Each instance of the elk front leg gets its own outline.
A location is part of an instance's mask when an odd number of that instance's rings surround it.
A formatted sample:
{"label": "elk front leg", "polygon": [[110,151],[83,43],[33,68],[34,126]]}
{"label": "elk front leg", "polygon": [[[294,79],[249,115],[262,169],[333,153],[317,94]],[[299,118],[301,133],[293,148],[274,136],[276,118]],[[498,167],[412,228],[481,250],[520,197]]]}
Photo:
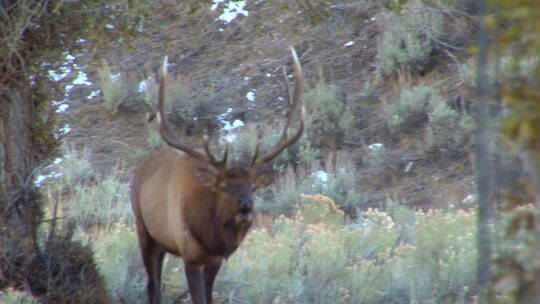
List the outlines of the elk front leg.
{"label": "elk front leg", "polygon": [[212,304],[213,303],[213,299],[212,294],[214,282],[217,274],[221,266],[222,262],[221,259],[220,261],[214,264],[209,266],[205,266],[203,272],[204,278],[204,282],[206,294],[206,299],[208,304]]}
{"label": "elk front leg", "polygon": [[185,271],[188,283],[189,290],[192,300],[194,304],[209,304],[206,300],[205,291],[205,287],[203,275],[203,266],[189,263],[185,261]]}

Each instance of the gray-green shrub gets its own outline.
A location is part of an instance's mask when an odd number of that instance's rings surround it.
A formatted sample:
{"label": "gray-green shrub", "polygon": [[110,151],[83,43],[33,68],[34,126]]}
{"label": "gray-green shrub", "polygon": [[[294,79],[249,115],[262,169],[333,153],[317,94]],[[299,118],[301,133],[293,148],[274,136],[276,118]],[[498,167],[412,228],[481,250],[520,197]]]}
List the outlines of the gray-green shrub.
{"label": "gray-green shrub", "polygon": [[102,65],[97,68],[98,76],[98,83],[102,93],[103,97],[103,104],[108,110],[112,112],[116,112],[121,104],[125,102],[129,94],[127,86],[124,82],[120,76],[113,76],[110,68],[107,62],[103,61]]}
{"label": "gray-green shrub", "polygon": [[147,142],[149,146],[153,149],[158,149],[163,147],[164,145],[163,141],[160,134],[157,130],[151,129],[149,129],[148,132]]}
{"label": "gray-green shrub", "polygon": [[396,101],[385,106],[385,111],[387,115],[387,123],[391,128],[401,130],[401,127],[413,127],[427,121],[427,114],[429,105],[431,100],[437,100],[441,99],[433,88],[426,86],[415,86],[415,87],[403,89],[400,93]]}
{"label": "gray-green shrub", "polygon": [[304,184],[305,189],[305,193],[314,194],[320,194],[330,198],[341,208],[349,212],[353,211],[356,207],[360,207],[365,202],[365,198],[356,190],[357,180],[357,173],[354,167],[340,167],[332,172],[327,172],[328,178],[325,182],[319,178],[313,177],[313,176],[305,180]]}
{"label": "gray-green shrub", "polygon": [[116,176],[112,175],[100,181],[94,185],[89,185],[79,184],[74,187],[74,196],[69,204],[67,213],[70,217],[74,218],[80,227],[87,229],[97,225],[106,227],[112,224],[120,222],[123,223],[133,223],[131,206],[129,202],[129,184],[120,182]]}
{"label": "gray-green shrub", "polygon": [[108,231],[92,243],[95,254],[96,261],[101,274],[105,277],[108,289],[112,297],[121,303],[144,303],[146,299],[146,274],[140,257],[138,244],[135,231],[125,226],[116,224],[110,227]]}
{"label": "gray-green shrub", "polygon": [[424,70],[429,60],[429,56],[435,48],[434,40],[441,40],[443,33],[443,14],[434,10],[425,9],[425,4],[420,0],[412,0],[407,2],[400,11],[386,11],[380,14],[376,17],[381,33],[377,50],[377,59],[379,67],[379,71],[385,74],[392,74],[399,68],[403,68],[407,70],[418,71]]}
{"label": "gray-green shrub", "polygon": [[[301,203],[301,196],[304,194],[319,194],[328,197],[335,202],[336,205],[348,212],[353,212],[356,207],[362,206],[366,199],[356,188],[357,182],[357,173],[353,166],[349,163],[342,161],[337,163],[336,168],[329,168],[325,171],[308,171],[304,176],[297,178],[291,168],[288,168],[286,173],[278,178],[276,182],[267,189],[261,191],[255,200],[256,207],[264,213],[268,213],[274,215],[292,215],[296,213]],[[318,176],[319,172],[325,175],[325,179]]]}
{"label": "gray-green shrub", "polygon": [[[98,233],[92,244],[95,254],[97,264],[101,273],[106,280],[109,292],[118,303],[129,303],[140,304],[147,303],[146,287],[147,277],[139,251],[139,246],[134,225],[126,225],[119,223],[112,225],[103,233]],[[184,277],[183,270],[183,263],[181,259],[170,255],[166,255],[162,270],[162,281],[164,289],[162,293],[162,303],[174,303],[173,298],[179,294],[187,290],[187,283]]]}
{"label": "gray-green shrub", "polygon": [[442,100],[434,106],[433,110],[428,114],[429,118],[429,123],[426,132],[426,140],[429,148],[445,155],[452,157],[457,157],[465,155],[469,149],[474,123],[471,117],[466,114],[460,114],[449,106],[446,101]]}
{"label": "gray-green shrub", "polygon": [[307,135],[310,141],[318,147],[322,145],[328,145],[334,148],[345,142],[352,142],[356,134],[355,125],[355,118],[351,110],[346,101],[339,97],[339,93],[338,88],[334,85],[318,82],[315,87],[307,91],[304,96],[304,100],[307,112]]}
{"label": "gray-green shrub", "polygon": [[[234,144],[229,144],[229,149],[230,157],[235,163],[248,161],[254,154],[257,142],[260,141],[259,153],[263,153],[269,149],[271,145],[275,144],[279,139],[280,134],[274,130],[267,130],[267,136],[261,135],[260,140],[254,126],[249,125],[238,128],[234,133]],[[281,155],[277,157],[280,159]]]}
{"label": "gray-green shrub", "polygon": [[432,303],[449,297],[455,299],[454,303],[466,303],[465,296],[470,288],[474,288],[477,255],[476,246],[476,216],[474,212],[460,210],[451,214],[440,211],[416,212],[406,223],[415,227],[413,231],[416,240],[414,244],[400,242],[401,224],[396,223],[387,213],[371,209],[363,212],[356,226],[338,226],[321,223],[310,224],[299,218],[292,219],[281,217],[275,221],[272,231],[262,229],[252,231],[239,249],[224,265],[218,277],[218,285],[223,282],[222,286],[227,294],[234,294],[235,300],[256,303],[282,303],[286,302],[303,303]]}
{"label": "gray-green shrub", "polygon": [[255,198],[255,206],[257,210],[263,213],[275,215],[293,215],[297,210],[301,193],[303,193],[304,184],[300,182],[297,182],[294,172],[291,168],[287,168],[286,172],[281,176],[268,188],[260,190],[258,194]]}
{"label": "gray-green shrub", "polygon": [[86,146],[79,150],[72,146],[63,146],[61,150],[65,153],[61,162],[55,166],[61,175],[61,180],[64,185],[68,186],[87,181],[95,178],[96,174],[90,161],[91,150]]}

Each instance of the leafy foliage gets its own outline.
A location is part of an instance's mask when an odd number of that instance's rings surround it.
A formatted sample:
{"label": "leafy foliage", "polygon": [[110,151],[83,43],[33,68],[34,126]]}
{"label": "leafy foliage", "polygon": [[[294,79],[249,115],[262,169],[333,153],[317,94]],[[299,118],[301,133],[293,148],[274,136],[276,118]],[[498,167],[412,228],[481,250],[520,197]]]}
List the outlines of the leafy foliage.
{"label": "leafy foliage", "polygon": [[[500,0],[491,0],[492,4],[499,8],[498,20],[494,18],[488,19],[487,26],[495,34],[497,46],[505,50],[505,54],[512,59],[510,66],[502,74],[500,94],[510,107],[510,112],[502,122],[502,132],[506,144],[523,158],[524,166],[532,178],[521,180],[522,187],[534,193],[528,200],[512,199],[513,195],[509,195],[506,203],[511,219],[506,234],[505,244],[508,248],[497,261],[497,269],[492,285],[495,291],[503,295],[494,301],[501,303],[534,303],[540,297],[538,285],[540,266],[535,261],[539,260],[539,251],[538,200],[538,189],[540,189],[540,126],[540,93],[538,89],[540,84],[540,63],[537,58],[540,47],[540,41],[538,37],[540,25],[540,3],[536,1],[519,2]],[[536,207],[526,205],[535,201]],[[523,66],[527,66],[524,73]]]}

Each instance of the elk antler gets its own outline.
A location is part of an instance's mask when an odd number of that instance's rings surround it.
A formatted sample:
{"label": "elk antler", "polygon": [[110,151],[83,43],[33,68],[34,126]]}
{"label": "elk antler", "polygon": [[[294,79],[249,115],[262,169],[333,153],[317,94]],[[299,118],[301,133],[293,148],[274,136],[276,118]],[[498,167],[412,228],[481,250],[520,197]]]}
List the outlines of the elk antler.
{"label": "elk antler", "polygon": [[[289,108],[287,115],[287,120],[283,131],[279,141],[274,148],[259,157],[258,155],[259,151],[259,141],[257,144],[256,149],[251,164],[253,168],[259,168],[265,163],[270,161],[282,152],[283,150],[292,145],[301,137],[304,129],[304,122],[305,110],[303,106],[302,95],[302,72],[300,63],[295,49],[291,46],[294,70],[296,78],[295,83],[294,95],[291,97],[289,84],[286,73],[284,71],[285,82],[287,91]],[[300,124],[296,133],[292,137],[288,138],[288,129],[292,121],[293,115],[295,111],[299,106],[301,110]]]}
{"label": "elk antler", "polygon": [[174,136],[165,114],[164,107],[165,90],[167,70],[167,56],[165,56],[162,68],[160,72],[159,87],[157,107],[157,115],[159,127],[159,131],[162,138],[168,145],[176,149],[180,150],[197,159],[210,164],[220,170],[225,169],[228,153],[228,148],[226,145],[223,157],[219,162],[214,158],[210,152],[208,138],[206,135],[204,141],[204,147],[205,153],[202,153],[192,148]]}

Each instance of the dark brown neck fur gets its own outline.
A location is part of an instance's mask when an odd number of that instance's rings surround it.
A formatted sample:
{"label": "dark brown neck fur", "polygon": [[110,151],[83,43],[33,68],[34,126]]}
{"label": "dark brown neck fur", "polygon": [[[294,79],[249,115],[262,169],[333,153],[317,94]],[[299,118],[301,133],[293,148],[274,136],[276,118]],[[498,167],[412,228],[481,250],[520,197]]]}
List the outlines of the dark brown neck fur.
{"label": "dark brown neck fur", "polygon": [[[250,223],[244,223],[240,225],[236,224],[234,219],[235,213],[223,219],[218,216],[217,199],[215,194],[204,200],[197,202],[197,208],[185,206],[184,210],[185,218],[190,231],[204,251],[213,256],[219,256],[228,257],[236,250],[247,233],[251,225]],[[208,193],[211,193],[208,189]]]}

